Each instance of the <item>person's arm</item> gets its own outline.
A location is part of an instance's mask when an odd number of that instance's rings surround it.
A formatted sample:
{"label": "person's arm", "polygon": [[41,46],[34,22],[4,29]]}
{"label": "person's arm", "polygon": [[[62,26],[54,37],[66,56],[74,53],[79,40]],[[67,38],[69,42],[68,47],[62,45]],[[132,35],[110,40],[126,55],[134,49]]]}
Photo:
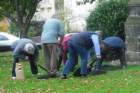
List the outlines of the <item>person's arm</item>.
{"label": "person's arm", "polygon": [[101,68],[102,62],[101,51],[100,46],[99,39],[98,35],[94,35],[94,34],[91,36],[94,47],[95,52],[96,56],[96,62],[95,67],[95,71],[99,71]]}
{"label": "person's arm", "polygon": [[64,36],[61,36],[59,42],[58,43],[61,47],[61,44],[63,41]]}
{"label": "person's arm", "polygon": [[34,44],[35,50],[35,51],[33,55],[29,55],[28,58],[30,63],[30,67],[32,72],[33,75],[34,73],[34,75],[38,73],[37,60],[38,62],[39,54],[39,50],[37,46],[35,45]]}
{"label": "person's arm", "polygon": [[64,36],[64,27],[62,23],[60,22],[59,26],[59,30],[58,34],[60,38],[59,43],[60,45],[62,43]]}
{"label": "person's arm", "polygon": [[94,47],[95,53],[97,58],[101,58],[101,52],[99,40],[99,36],[95,34],[94,34],[91,36]]}
{"label": "person's arm", "polygon": [[35,44],[35,54],[34,52],[35,61],[37,62],[39,58],[39,49]]}
{"label": "person's arm", "polygon": [[36,55],[29,55],[28,58],[29,58],[30,66],[32,73],[33,74],[37,74],[38,72],[37,63],[36,59],[37,60],[35,56]]}

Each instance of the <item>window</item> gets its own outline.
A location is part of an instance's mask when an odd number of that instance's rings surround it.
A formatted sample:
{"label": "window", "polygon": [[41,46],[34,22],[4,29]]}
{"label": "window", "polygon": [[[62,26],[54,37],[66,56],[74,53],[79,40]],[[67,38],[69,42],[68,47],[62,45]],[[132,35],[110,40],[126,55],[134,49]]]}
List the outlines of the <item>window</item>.
{"label": "window", "polygon": [[0,35],[0,41],[8,40],[8,38],[2,35]]}

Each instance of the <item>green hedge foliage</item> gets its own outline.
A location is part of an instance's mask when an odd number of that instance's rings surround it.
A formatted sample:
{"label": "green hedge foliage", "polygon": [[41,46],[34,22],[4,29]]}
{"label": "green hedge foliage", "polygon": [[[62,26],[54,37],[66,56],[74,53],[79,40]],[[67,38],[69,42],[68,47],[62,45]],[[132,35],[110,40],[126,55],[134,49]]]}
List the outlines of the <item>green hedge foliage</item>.
{"label": "green hedge foliage", "polygon": [[105,37],[114,35],[119,36],[124,39],[125,36],[124,31],[124,24],[127,18],[128,14],[128,0],[105,0],[107,1],[102,0],[102,2],[100,2],[97,8],[91,12],[91,13],[87,20],[87,29],[89,30],[96,31],[94,30],[99,30],[103,31],[103,33]]}

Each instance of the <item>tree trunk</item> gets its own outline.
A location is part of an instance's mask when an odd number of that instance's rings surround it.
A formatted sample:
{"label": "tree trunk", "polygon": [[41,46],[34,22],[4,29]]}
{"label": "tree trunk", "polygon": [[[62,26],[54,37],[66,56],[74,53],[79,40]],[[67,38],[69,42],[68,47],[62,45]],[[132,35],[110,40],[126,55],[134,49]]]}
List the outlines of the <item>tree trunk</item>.
{"label": "tree trunk", "polygon": [[[28,29],[29,27],[24,25],[22,26],[20,26],[20,38],[26,38],[27,36]],[[26,23],[26,25],[27,25],[27,24]]]}

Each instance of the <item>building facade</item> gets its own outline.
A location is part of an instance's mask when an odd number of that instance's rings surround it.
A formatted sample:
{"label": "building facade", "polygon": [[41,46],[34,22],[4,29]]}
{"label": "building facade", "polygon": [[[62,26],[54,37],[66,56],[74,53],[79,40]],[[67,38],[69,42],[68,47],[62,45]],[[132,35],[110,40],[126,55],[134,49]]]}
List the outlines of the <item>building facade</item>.
{"label": "building facade", "polygon": [[34,16],[33,19],[33,20],[38,21],[44,21],[50,18],[55,12],[55,0],[44,0],[40,1],[40,3],[38,5],[37,11]]}

